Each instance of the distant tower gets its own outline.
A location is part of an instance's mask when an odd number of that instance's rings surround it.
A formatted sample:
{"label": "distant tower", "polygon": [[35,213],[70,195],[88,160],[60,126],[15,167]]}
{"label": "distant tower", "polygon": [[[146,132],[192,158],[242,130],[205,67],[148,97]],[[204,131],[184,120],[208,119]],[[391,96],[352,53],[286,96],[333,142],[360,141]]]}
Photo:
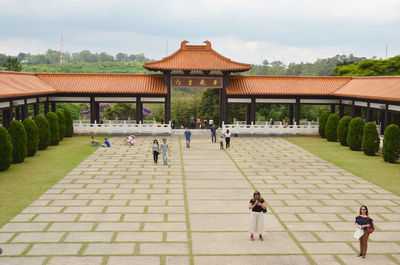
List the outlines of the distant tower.
{"label": "distant tower", "polygon": [[65,63],[64,52],[64,42],[63,33],[61,33],[61,42],[60,57],[60,64],[61,64]]}

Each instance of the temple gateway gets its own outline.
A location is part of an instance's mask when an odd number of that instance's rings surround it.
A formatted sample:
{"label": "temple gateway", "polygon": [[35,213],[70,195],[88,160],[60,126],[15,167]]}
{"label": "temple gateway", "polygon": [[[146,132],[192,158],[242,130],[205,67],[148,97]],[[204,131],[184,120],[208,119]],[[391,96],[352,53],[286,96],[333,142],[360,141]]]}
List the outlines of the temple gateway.
{"label": "temple gateway", "polygon": [[2,113],[2,126],[7,127],[13,119],[22,120],[28,117],[28,105],[34,105],[34,115],[39,114],[39,104],[44,104],[44,112],[55,111],[57,102],[90,103],[91,124],[100,123],[100,103],[136,103],[136,124],[143,123],[142,103],[160,103],[165,105],[165,123],[171,121],[171,88],[212,88],[219,89],[220,115],[220,126],[228,120],[228,104],[247,104],[247,124],[256,123],[256,104],[284,104],[289,106],[289,119],[291,124],[300,124],[301,114],[300,105],[331,105],[331,113],[338,109],[339,117],[343,116],[345,106],[351,109],[352,117],[360,116],[364,109],[366,122],[373,121],[381,125],[381,133],[392,121],[392,115],[400,115],[400,76],[364,77],[254,76],[233,74],[251,70],[251,64],[232,61],[213,50],[209,41],[205,41],[203,45],[188,45],[188,41],[183,41],[177,51],[161,60],[146,63],[142,66],[151,71],[159,72],[163,74],[86,74],[56,73],[23,73],[0,71],[0,109]]}

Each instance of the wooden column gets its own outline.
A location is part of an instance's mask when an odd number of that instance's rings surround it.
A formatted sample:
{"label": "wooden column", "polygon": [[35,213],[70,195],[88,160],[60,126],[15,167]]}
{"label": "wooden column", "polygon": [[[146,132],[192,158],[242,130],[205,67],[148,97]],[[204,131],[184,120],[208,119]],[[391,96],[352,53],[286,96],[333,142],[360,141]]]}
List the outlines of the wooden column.
{"label": "wooden column", "polygon": [[24,105],[22,107],[22,116],[23,118],[21,119],[26,120],[24,119],[28,118],[28,110],[27,99],[24,99]]}
{"label": "wooden column", "polygon": [[164,121],[167,125],[171,119],[171,92],[170,75],[170,71],[168,71],[164,73],[165,75],[165,85],[167,88],[167,94],[165,100],[165,117]]}
{"label": "wooden column", "polygon": [[47,101],[45,102],[44,103],[44,114],[46,115],[49,111],[49,102]]}
{"label": "wooden column", "polygon": [[352,118],[355,118],[356,116],[356,107],[354,103],[354,99],[352,102]]}
{"label": "wooden column", "polygon": [[39,115],[39,103],[37,98],[37,101],[34,105],[34,116]]}
{"label": "wooden column", "polygon": [[12,101],[10,101],[10,106],[8,110],[8,125],[10,124],[13,119],[14,115],[13,111],[14,111],[12,103]]}
{"label": "wooden column", "polygon": [[136,102],[136,123],[144,122],[143,121],[143,105],[141,101],[141,98],[139,97],[137,97]]}
{"label": "wooden column", "polygon": [[256,109],[255,98],[253,98],[255,97],[251,98],[250,111],[250,121],[253,122],[254,125],[256,121]]}
{"label": "wooden column", "polygon": [[294,104],[290,104],[288,105],[289,111],[289,124],[291,125],[293,124],[294,116]]}
{"label": "wooden column", "polygon": [[90,119],[92,124],[94,124],[96,120],[96,108],[95,99],[94,97],[90,97]]}
{"label": "wooden column", "polygon": [[100,104],[99,102],[95,102],[95,120],[98,122],[96,123],[100,123]]}
{"label": "wooden column", "polygon": [[20,121],[21,119],[21,110],[19,106],[15,106],[15,120],[16,120]]}
{"label": "wooden column", "polygon": [[3,110],[2,111],[2,125],[4,128],[8,128],[9,122],[10,122],[9,119],[9,109],[5,109]]}
{"label": "wooden column", "polygon": [[337,113],[336,112],[336,105],[335,104],[331,104],[330,109],[331,114]]}
{"label": "wooden column", "polygon": [[51,102],[51,110],[52,112],[56,112],[56,103],[55,102]]}
{"label": "wooden column", "polygon": [[341,119],[344,115],[344,106],[345,105],[341,104],[339,106],[339,118]]}
{"label": "wooden column", "polygon": [[384,134],[385,126],[385,115],[386,111],[384,110],[380,110],[379,113],[380,114],[379,117],[379,121],[381,126],[380,129],[380,134],[382,135]]}
{"label": "wooden column", "polygon": [[389,126],[391,122],[391,116],[388,108],[388,104],[385,104],[386,108],[385,106],[384,117],[384,124],[383,122],[384,126],[383,125],[384,129],[384,131],[387,127],[388,126]]}
{"label": "wooden column", "polygon": [[250,104],[246,104],[247,108],[246,115],[246,124],[249,125],[251,124],[251,102]]}
{"label": "wooden column", "polygon": [[223,122],[227,123],[228,115],[228,106],[226,94],[226,88],[228,87],[229,83],[229,73],[224,73],[223,78],[223,86],[221,90],[220,88],[220,110],[219,125],[221,128]]}
{"label": "wooden column", "polygon": [[366,114],[366,122],[371,122],[372,120],[372,111],[370,107],[370,102],[367,103]]}
{"label": "wooden column", "polygon": [[298,98],[296,98],[295,111],[295,116],[296,124],[299,125],[300,123],[300,99]]}

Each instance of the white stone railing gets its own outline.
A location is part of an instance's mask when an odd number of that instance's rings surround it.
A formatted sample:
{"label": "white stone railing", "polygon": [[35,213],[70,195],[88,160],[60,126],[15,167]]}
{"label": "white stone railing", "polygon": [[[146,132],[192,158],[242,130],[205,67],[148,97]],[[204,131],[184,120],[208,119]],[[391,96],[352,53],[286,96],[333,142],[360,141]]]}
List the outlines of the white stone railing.
{"label": "white stone railing", "polygon": [[258,125],[250,124],[252,125],[234,124],[224,124],[223,122],[222,132],[226,132],[228,129],[232,134],[253,135],[298,135],[296,134],[303,135],[314,135],[318,134],[318,125],[310,123],[306,124],[296,125],[297,124],[291,125],[281,123],[272,125]]}
{"label": "white stone railing", "polygon": [[[99,123],[104,124],[110,124],[108,123],[115,124],[136,124],[136,120],[106,120],[102,122]],[[89,120],[74,120],[73,123],[76,124],[91,124],[91,121]],[[145,120],[141,123],[146,124],[156,124],[156,121],[152,120]]]}
{"label": "white stone railing", "polygon": [[109,121],[101,124],[96,123],[92,124],[79,122],[73,124],[74,126],[74,133],[79,134],[85,134],[90,135],[92,134],[97,135],[101,134],[106,135],[118,135],[139,134],[156,135],[160,134],[164,135],[171,134],[171,124],[144,124],[140,123],[138,124],[128,123],[126,120],[122,123],[113,123]]}

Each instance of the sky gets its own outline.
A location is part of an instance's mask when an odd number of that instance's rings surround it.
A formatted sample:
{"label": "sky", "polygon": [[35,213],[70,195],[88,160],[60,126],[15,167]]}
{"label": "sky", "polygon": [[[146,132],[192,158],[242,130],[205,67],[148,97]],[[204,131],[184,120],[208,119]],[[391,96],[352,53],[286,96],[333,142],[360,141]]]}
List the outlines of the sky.
{"label": "sky", "polygon": [[400,54],[400,0],[231,0],[0,0],[1,13],[0,18],[0,54],[16,55],[20,52],[35,54],[45,53],[47,49],[60,50],[62,32],[64,37],[64,50],[71,53],[86,50],[94,52],[106,52],[114,56],[119,52],[130,54],[144,53],[147,58],[160,59],[180,48],[181,41],[186,40],[191,44],[201,44],[206,40],[210,41],[214,50],[235,61],[256,64],[261,64],[263,60],[274,61],[279,60],[287,64],[294,62],[313,62],[319,58],[326,58],[341,54],[370,58],[374,56],[381,58],[392,57]]}

